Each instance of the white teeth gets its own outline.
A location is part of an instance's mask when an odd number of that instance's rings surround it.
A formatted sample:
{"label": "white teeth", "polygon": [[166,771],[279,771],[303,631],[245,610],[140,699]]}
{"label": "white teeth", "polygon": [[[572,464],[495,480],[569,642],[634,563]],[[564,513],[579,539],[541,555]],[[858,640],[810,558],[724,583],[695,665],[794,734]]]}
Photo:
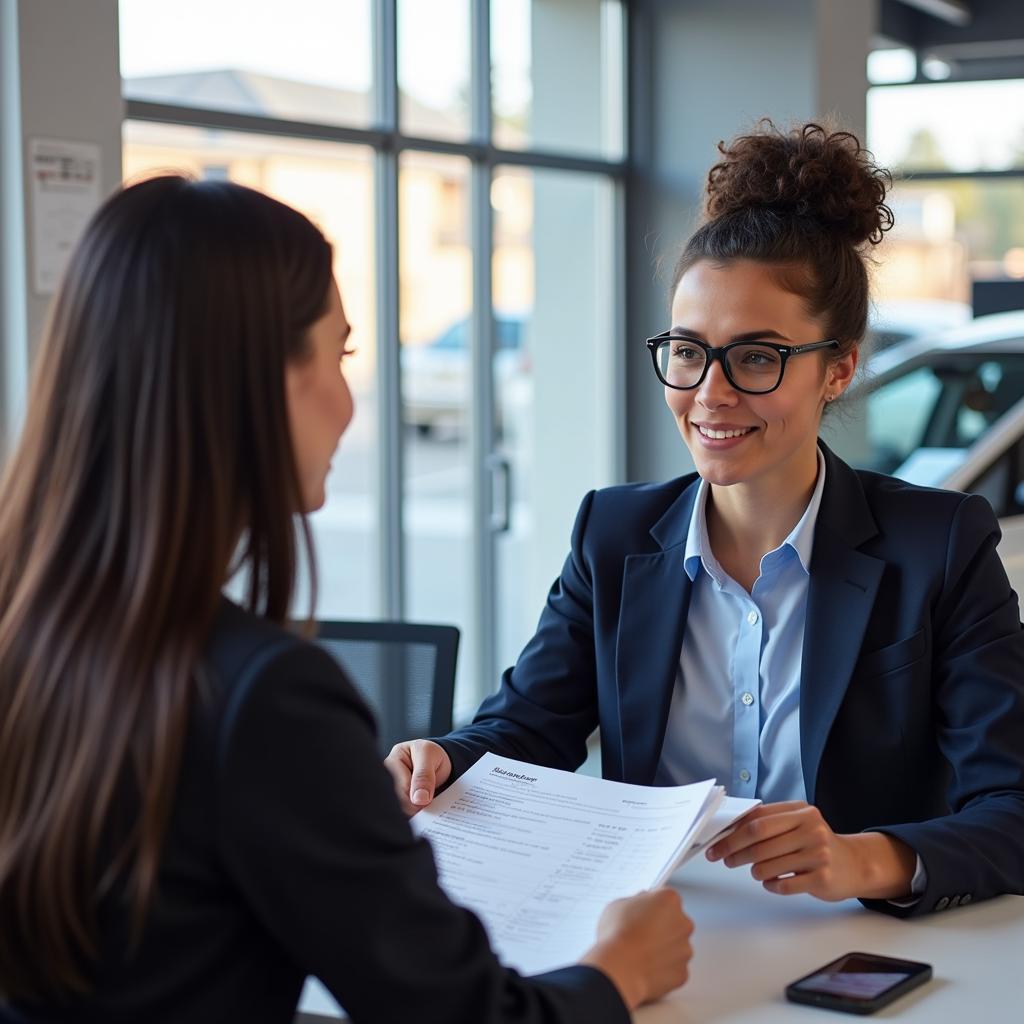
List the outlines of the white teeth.
{"label": "white teeth", "polygon": [[702,435],[711,439],[726,439],[745,435],[755,428],[750,427],[738,430],[715,430],[702,425],[697,427]]}

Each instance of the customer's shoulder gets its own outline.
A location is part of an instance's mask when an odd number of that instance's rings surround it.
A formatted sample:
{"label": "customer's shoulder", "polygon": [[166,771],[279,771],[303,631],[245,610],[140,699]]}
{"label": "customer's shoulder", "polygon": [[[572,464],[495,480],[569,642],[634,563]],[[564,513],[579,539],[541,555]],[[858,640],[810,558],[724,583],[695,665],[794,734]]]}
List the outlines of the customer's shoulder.
{"label": "customer's shoulder", "polygon": [[349,691],[350,686],[338,664],[321,646],[306,639],[294,630],[247,611],[225,598],[222,602],[209,636],[201,661],[199,674],[201,687],[213,707],[222,707],[248,699],[253,692],[259,692],[269,699],[278,699],[272,695],[283,688],[293,693],[310,687]]}
{"label": "customer's shoulder", "polygon": [[221,678],[233,679],[251,673],[258,665],[286,655],[300,655],[310,646],[302,637],[281,625],[244,609],[228,599],[223,598],[208,639],[204,661]]}
{"label": "customer's shoulder", "polygon": [[218,612],[201,661],[199,676],[201,703],[206,715],[233,719],[242,707],[252,707],[255,702],[269,712],[297,703],[343,705],[353,707],[361,716],[365,714],[363,703],[339,664],[321,646],[306,639],[291,629],[245,610],[225,598]]}

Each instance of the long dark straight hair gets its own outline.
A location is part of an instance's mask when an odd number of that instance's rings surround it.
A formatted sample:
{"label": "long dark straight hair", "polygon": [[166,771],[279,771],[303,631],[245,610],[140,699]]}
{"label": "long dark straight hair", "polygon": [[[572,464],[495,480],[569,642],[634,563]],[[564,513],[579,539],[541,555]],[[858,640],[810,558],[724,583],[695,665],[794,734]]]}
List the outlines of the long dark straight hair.
{"label": "long dark straight hair", "polygon": [[[296,515],[311,555],[287,417],[285,363],[308,355],[307,329],[325,310],[332,271],[330,245],[304,216],[261,193],[233,184],[164,176],[117,192],[97,213],[70,261],[38,356],[23,433],[0,485],[0,998],[23,998],[85,990],[97,948],[97,906],[115,884],[126,887],[138,933],[154,888],[202,653],[227,577],[240,565],[247,569],[247,606],[274,620],[286,619],[296,571]],[[113,820],[125,791],[138,802],[137,820]]]}

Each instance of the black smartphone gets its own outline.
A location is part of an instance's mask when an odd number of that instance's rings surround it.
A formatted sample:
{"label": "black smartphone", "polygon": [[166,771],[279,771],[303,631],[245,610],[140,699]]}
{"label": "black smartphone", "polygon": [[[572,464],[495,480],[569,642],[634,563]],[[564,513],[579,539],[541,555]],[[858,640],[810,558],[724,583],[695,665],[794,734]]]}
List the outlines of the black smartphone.
{"label": "black smartphone", "polygon": [[790,1001],[845,1012],[864,1015],[873,1013],[932,978],[932,968],[929,964],[852,951],[788,985],[784,993]]}

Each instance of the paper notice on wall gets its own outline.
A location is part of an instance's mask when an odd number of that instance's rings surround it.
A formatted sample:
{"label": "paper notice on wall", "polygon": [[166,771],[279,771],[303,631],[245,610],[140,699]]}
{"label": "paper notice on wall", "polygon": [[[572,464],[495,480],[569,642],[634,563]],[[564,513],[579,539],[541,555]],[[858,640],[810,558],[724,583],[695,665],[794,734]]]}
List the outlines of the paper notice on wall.
{"label": "paper notice on wall", "polygon": [[34,263],[33,286],[37,295],[48,295],[55,291],[73,248],[100,202],[100,147],[94,144],[48,139],[35,138],[30,140],[29,155],[32,202]]}

